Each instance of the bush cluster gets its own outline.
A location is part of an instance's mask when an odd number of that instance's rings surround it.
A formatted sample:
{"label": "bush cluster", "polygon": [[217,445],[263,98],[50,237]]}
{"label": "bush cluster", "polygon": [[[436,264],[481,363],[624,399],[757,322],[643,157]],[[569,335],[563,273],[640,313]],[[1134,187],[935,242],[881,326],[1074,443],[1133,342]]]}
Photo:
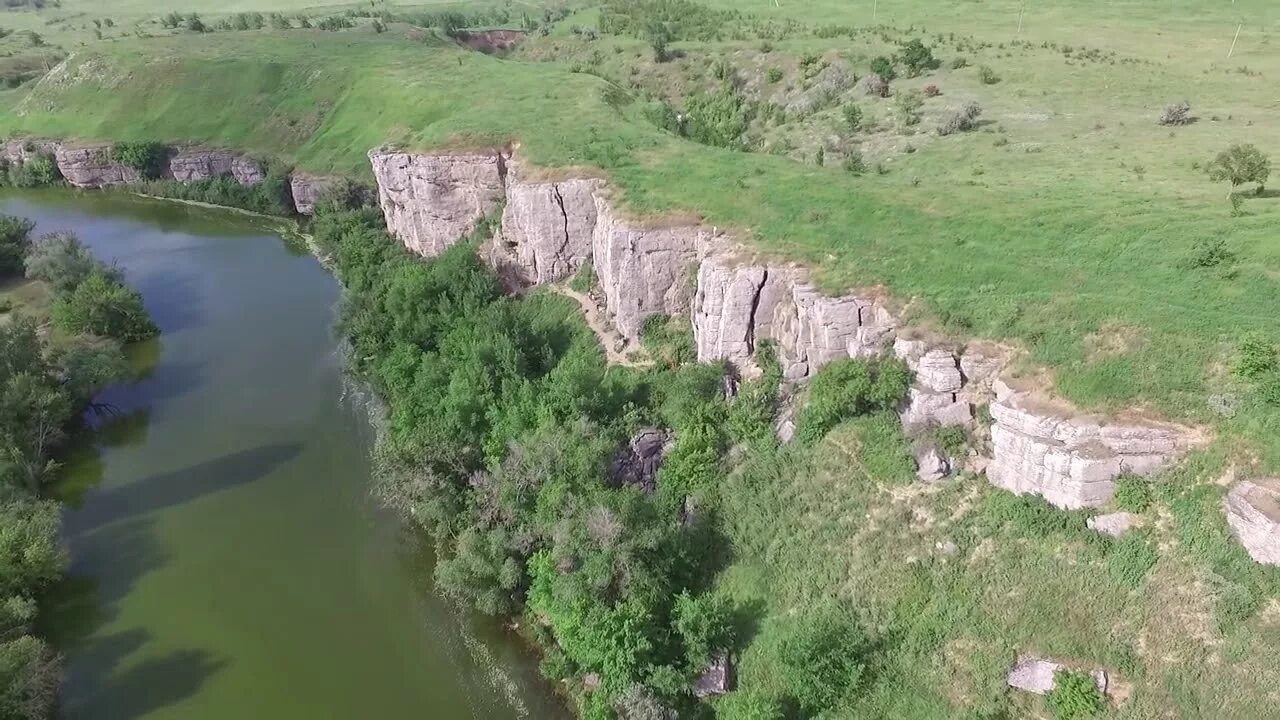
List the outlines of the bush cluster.
{"label": "bush cluster", "polygon": [[977,123],[977,119],[981,114],[982,110],[980,105],[974,101],[970,101],[960,107],[950,109],[937,127],[937,134],[944,136],[973,129]]}
{"label": "bush cluster", "polygon": [[73,233],[59,233],[42,237],[34,244],[25,260],[27,277],[48,282],[55,292],[52,315],[55,326],[70,334],[102,336],[124,342],[133,342],[152,338],[159,332],[144,305],[140,294],[123,283],[123,273],[116,267],[107,265],[96,259],[89,250]]}

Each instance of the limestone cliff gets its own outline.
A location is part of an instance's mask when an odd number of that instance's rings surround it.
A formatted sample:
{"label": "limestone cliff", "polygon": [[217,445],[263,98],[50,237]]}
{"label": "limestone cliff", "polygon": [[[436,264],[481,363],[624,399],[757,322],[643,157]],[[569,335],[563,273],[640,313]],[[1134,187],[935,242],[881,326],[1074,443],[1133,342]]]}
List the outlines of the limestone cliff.
{"label": "limestone cliff", "polygon": [[1224,504],[1228,523],[1232,531],[1249,554],[1256,562],[1269,565],[1280,565],[1280,479],[1265,479],[1254,481],[1241,481],[1228,494]]}
{"label": "limestone cliff", "polygon": [[530,173],[518,159],[501,153],[430,155],[375,150],[370,156],[389,230],[415,252],[433,256],[470,232],[481,219],[505,202],[500,231],[484,255],[520,285],[548,283],[564,279],[590,261],[594,267],[606,316],[622,337],[637,339],[648,316],[689,314],[699,360],[725,360],[749,370],[761,341],[772,341],[787,378],[802,381],[836,358],[875,356],[890,350],[910,366],[916,379],[899,414],[910,431],[922,431],[934,425],[972,425],[976,406],[990,404],[992,457],[986,469],[992,483],[1018,493],[1035,493],[1066,509],[1107,503],[1120,473],[1150,473],[1180,455],[1189,445],[1187,430],[1158,422],[1107,423],[1040,400],[997,381],[1005,360],[1001,351],[978,343],[959,349],[915,338],[900,325],[881,296],[871,291],[832,297],[818,291],[803,268],[757,260],[723,233],[695,221],[642,222],[619,213],[603,182],[589,178],[547,180]]}
{"label": "limestone cliff", "polygon": [[500,152],[428,155],[374,149],[369,155],[377,184],[379,200],[390,232],[410,249],[423,256],[437,255],[472,232],[483,219],[498,208],[505,198],[505,156]]}

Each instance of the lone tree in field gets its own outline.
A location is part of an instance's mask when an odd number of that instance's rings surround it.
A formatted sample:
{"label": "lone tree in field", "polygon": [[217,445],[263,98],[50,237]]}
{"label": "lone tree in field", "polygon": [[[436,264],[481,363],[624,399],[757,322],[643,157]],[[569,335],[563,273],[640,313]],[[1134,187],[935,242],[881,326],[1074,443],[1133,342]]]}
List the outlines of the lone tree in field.
{"label": "lone tree in field", "polygon": [[1210,179],[1216,182],[1228,181],[1231,185],[1233,194],[1238,186],[1252,182],[1257,184],[1256,193],[1260,195],[1264,190],[1264,185],[1270,173],[1270,160],[1252,144],[1234,144],[1224,151],[1219,153],[1207,168]]}

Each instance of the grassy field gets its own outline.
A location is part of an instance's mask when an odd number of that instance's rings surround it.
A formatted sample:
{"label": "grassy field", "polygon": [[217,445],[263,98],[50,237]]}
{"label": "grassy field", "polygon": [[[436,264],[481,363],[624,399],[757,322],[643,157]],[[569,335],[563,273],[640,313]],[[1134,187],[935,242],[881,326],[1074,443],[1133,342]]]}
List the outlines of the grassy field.
{"label": "grassy field", "polygon": [[[998,711],[1006,701],[1002,675],[1017,652],[1030,650],[1107,666],[1132,690],[1115,717],[1264,717],[1275,682],[1277,574],[1253,565],[1226,532],[1219,507],[1223,479],[1280,471],[1280,406],[1231,371],[1244,336],[1280,344],[1280,193],[1247,194],[1233,213],[1226,185],[1209,181],[1202,166],[1230,143],[1250,142],[1274,157],[1280,150],[1275,79],[1280,73],[1280,6],[1258,0],[1231,3],[1079,0],[1027,5],[1018,31],[1019,2],[711,0],[713,5],[825,26],[873,23],[892,27],[822,38],[812,28],[764,42],[756,37],[677,41],[673,59],[658,64],[642,39],[574,33],[599,21],[598,10],[580,11],[506,60],[465,51],[429,32],[397,23],[378,35],[366,23],[350,31],[171,33],[99,41],[70,19],[48,37],[74,57],[43,81],[0,93],[0,132],[16,136],[194,141],[246,149],[312,170],[368,177],[366,150],[387,142],[418,148],[517,143],[538,164],[603,168],[635,212],[695,211],[714,224],[737,229],[768,253],[809,263],[831,291],[881,284],[905,304],[906,318],[959,339],[974,336],[1008,340],[1027,350],[1019,371],[1038,375],[1064,397],[1095,410],[1136,407],[1210,427],[1217,441],[1183,467],[1159,477],[1143,531],[1118,543],[1084,531],[1083,518],[1016,501],[974,479],[921,490],[910,484],[909,458],[893,423],[869,422],[844,428],[811,454],[755,458],[727,481],[727,523],[739,557],[719,581],[722,590],[757,610],[758,631],[743,657],[743,682],[769,687],[779,638],[797,611],[834,596],[855,602],[888,643],[867,689],[866,717],[954,717],[960,707]],[[749,153],[692,143],[649,123],[654,95],[674,103],[715,87],[716,63],[727,63],[748,89],[777,67],[777,96],[802,86],[799,67],[805,55],[847,62],[859,72],[911,36],[933,46],[941,67],[895,87],[940,86],[914,135],[884,128],[851,138],[882,171],[855,175],[805,154]],[[974,131],[940,138],[927,129],[947,107],[972,98],[982,104],[984,124]],[[767,131],[821,139],[838,121],[837,107]],[[152,28],[145,1],[105,3],[81,11],[69,0],[60,12],[115,13]],[[1175,129],[1155,124],[1165,104],[1186,100],[1198,121]],[[892,114],[893,98],[857,100],[878,121]],[[1043,704],[1017,698],[1012,716],[1043,716]],[[44,21],[31,13],[14,13],[5,27]],[[981,82],[979,67],[990,66],[999,82]],[[30,55],[17,33],[2,41]],[[299,11],[289,0],[264,10]]]}

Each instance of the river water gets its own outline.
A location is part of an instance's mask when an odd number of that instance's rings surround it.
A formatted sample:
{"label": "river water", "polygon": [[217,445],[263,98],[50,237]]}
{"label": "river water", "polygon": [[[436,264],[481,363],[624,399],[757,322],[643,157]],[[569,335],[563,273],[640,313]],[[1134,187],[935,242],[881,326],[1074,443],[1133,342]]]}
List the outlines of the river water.
{"label": "river water", "polygon": [[42,624],[68,659],[61,714],[67,719],[228,720],[559,718],[566,714],[538,678],[534,663],[517,641],[492,623],[457,611],[431,593],[429,555],[391,518],[368,499],[370,428],[365,407],[345,390],[332,324],[339,287],[315,260],[255,220],[224,212],[108,194],[8,194],[0,196],[0,212],[36,219],[38,233],[73,230],[103,259],[121,262],[163,331],[159,342],[132,350],[149,370],[139,382],[110,389],[100,399],[119,411],[70,454],[58,491],[69,504],[64,531],[71,554],[70,578],[52,594]]}

